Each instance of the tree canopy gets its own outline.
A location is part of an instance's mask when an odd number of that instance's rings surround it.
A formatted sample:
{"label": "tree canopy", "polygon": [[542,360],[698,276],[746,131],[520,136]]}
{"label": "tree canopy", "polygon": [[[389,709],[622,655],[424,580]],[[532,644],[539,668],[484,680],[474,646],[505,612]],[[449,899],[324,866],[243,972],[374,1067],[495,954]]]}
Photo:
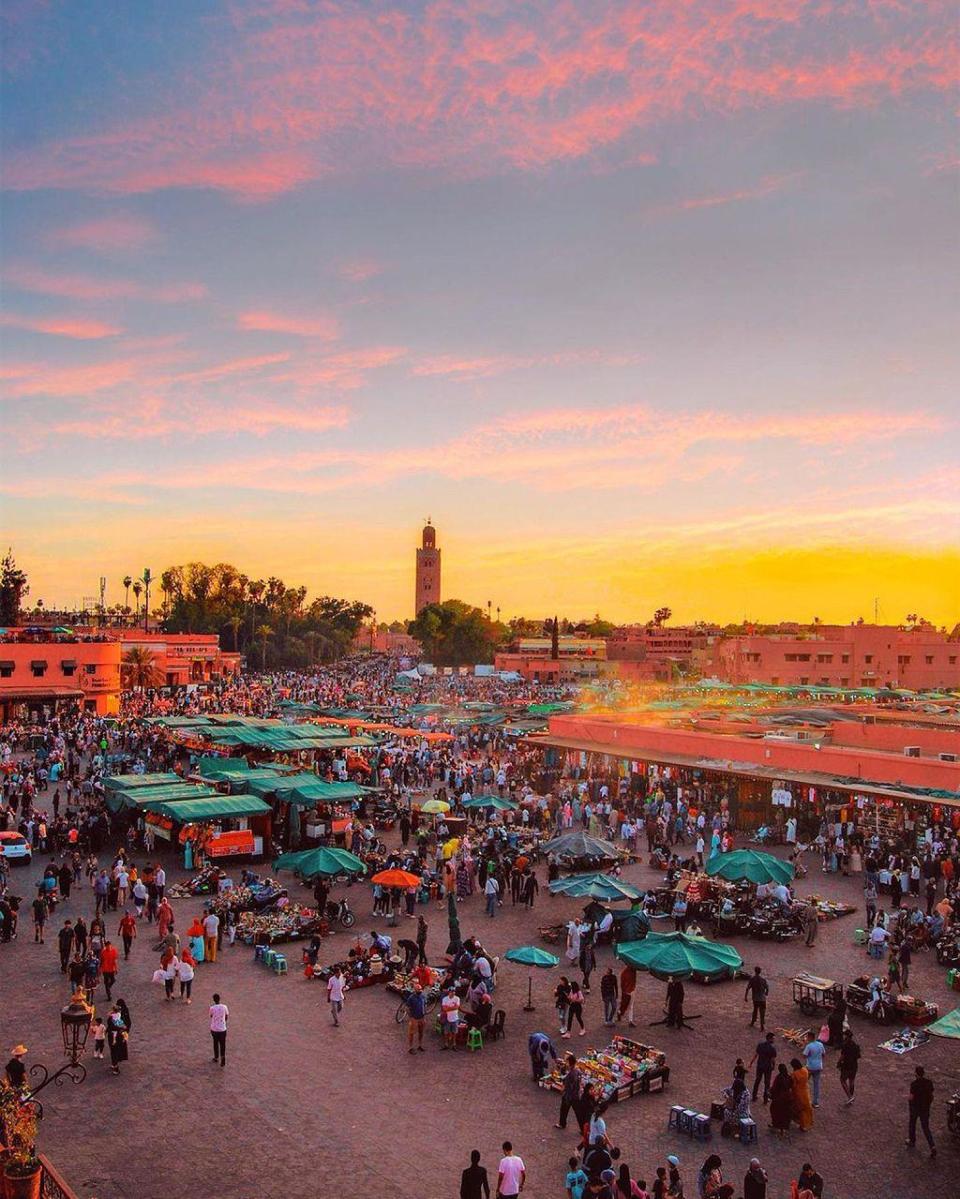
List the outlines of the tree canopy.
{"label": "tree canopy", "polygon": [[251,579],[229,563],[220,563],[210,566],[196,561],[162,571],[159,584],[163,595],[164,626],[167,631],[218,633],[224,649],[248,653],[265,668],[301,668],[336,659],[346,653],[360,625],[373,611],[369,604],[324,596],[308,602],[306,586],[290,587],[280,578]]}
{"label": "tree canopy", "polygon": [[12,554],[12,550],[8,549],[7,553],[0,562],[0,627],[17,626],[23,599],[29,592],[27,575],[17,566]]}
{"label": "tree canopy", "polygon": [[488,619],[480,609],[453,598],[441,603],[428,604],[408,626],[408,632],[420,642],[428,659],[436,665],[453,666],[491,663],[497,648],[509,633],[506,626]]}

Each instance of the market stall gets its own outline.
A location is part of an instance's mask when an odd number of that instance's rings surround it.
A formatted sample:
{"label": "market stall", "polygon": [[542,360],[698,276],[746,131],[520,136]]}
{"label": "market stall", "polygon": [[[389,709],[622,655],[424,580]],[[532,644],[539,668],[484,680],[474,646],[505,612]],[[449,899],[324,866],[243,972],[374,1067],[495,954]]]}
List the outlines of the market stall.
{"label": "market stall", "polygon": [[[575,1062],[583,1082],[592,1083],[599,1102],[606,1104],[620,1102],[638,1095],[660,1092],[669,1080],[670,1070],[666,1063],[666,1055],[661,1051],[617,1034],[603,1050],[590,1049]],[[545,1089],[563,1091],[563,1075],[559,1066],[539,1080],[539,1085]]]}

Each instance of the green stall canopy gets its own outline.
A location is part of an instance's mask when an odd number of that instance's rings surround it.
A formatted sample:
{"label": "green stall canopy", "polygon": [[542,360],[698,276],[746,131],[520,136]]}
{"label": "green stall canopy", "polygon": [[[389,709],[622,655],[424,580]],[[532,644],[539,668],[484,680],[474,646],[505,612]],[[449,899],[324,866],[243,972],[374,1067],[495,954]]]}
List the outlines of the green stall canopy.
{"label": "green stall canopy", "polygon": [[159,786],[166,786],[182,782],[181,776],[174,773],[157,772],[140,775],[133,774],[104,777],[103,784],[106,791],[122,791],[127,792],[136,790],[153,788]]}
{"label": "green stall canopy", "polygon": [[270,806],[255,796],[247,795],[226,796],[215,793],[207,797],[203,798],[160,801],[150,800],[141,805],[144,809],[169,818],[181,824],[210,820],[226,817],[242,817],[265,814],[271,811]]}
{"label": "green stall canopy", "polygon": [[708,980],[734,977],[743,964],[741,956],[730,946],[678,932],[665,934],[651,933],[640,942],[620,942],[616,948],[616,957],[663,980],[671,977],[680,979],[693,978]]}
{"label": "green stall canopy", "polygon": [[707,861],[706,872],[709,876],[719,877],[731,881],[740,881],[747,880],[756,884],[767,883],[789,883],[793,879],[795,871],[792,865],[770,854],[752,850],[738,850],[723,854],[718,854]]}

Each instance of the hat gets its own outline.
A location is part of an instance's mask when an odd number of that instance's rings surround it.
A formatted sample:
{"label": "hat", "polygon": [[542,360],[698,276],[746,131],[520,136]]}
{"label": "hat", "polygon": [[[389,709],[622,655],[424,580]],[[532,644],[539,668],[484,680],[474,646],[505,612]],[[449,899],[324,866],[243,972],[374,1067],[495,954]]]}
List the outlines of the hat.
{"label": "hat", "polygon": [[667,1155],[666,1161],[671,1165],[676,1167],[680,1165],[680,1159],[675,1155]]}
{"label": "hat", "polygon": [[11,1050],[12,1057],[18,1057],[27,1054],[28,1050],[26,1046],[22,1044],[19,1044]]}
{"label": "hat", "polygon": [[601,1180],[605,1182],[613,1181],[616,1177],[615,1172],[611,1169],[606,1169],[601,1174]]}

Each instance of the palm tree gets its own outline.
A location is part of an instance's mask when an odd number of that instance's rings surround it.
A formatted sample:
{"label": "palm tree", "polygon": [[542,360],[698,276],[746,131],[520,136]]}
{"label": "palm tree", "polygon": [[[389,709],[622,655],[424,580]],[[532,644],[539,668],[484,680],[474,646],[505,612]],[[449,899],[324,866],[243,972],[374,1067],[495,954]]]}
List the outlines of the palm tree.
{"label": "palm tree", "polygon": [[232,615],[226,622],[227,627],[231,629],[232,633],[232,644],[233,652],[238,652],[238,636],[239,630],[242,624],[242,618],[238,615]]}
{"label": "palm tree", "polygon": [[256,636],[261,639],[262,670],[266,671],[266,657],[268,640],[275,632],[269,624],[262,624],[256,628]]}
{"label": "palm tree", "polygon": [[157,667],[153,656],[148,648],[133,645],[122,657],[121,670],[124,685],[128,688],[143,689],[149,687],[162,685],[163,679],[160,671]]}
{"label": "palm tree", "polygon": [[143,590],[143,584],[140,579],[135,580],[131,586],[135,596],[136,608],[136,616],[138,619],[139,613],[139,600]]}
{"label": "palm tree", "polygon": [[125,575],[122,581],[125,591],[125,608],[128,613],[129,611],[129,593],[132,582],[132,579],[130,575]]}

